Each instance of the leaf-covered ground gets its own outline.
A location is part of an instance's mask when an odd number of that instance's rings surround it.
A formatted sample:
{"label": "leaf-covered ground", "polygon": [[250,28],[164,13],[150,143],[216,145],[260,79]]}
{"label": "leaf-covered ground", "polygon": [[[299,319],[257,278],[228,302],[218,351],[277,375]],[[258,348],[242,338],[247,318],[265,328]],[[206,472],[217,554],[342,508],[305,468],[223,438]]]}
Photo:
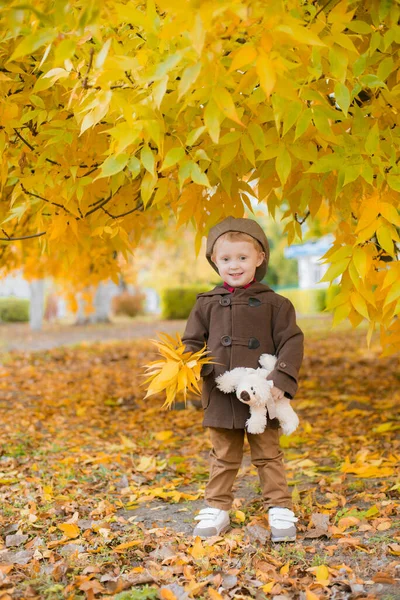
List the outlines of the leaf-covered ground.
{"label": "leaf-covered ground", "polygon": [[201,426],[201,409],[197,401],[169,412],[160,411],[161,399],[143,401],[141,366],[155,357],[149,343],[143,340],[65,347],[42,352],[9,353],[0,358],[0,418],[2,426],[0,444],[0,599],[134,599],[239,598],[314,599],[400,598],[400,560],[399,483],[395,473],[399,463],[399,432],[400,378],[398,357],[379,359],[379,346],[365,347],[364,332],[332,331],[315,324],[308,332],[301,386],[295,404],[302,421],[297,433],[282,440],[299,523],[298,543],[271,545],[255,472],[247,456],[237,481],[235,505],[231,514],[233,527],[227,535],[203,542],[190,536],[193,516],[201,505],[207,474],[208,436]]}

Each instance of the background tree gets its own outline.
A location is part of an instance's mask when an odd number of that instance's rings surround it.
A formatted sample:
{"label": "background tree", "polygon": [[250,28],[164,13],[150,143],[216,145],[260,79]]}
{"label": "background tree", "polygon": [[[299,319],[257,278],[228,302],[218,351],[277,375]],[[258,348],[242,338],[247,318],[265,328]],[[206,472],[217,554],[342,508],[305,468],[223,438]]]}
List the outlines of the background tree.
{"label": "background tree", "polygon": [[12,241],[33,236],[35,252],[57,256],[57,272],[67,279],[81,282],[85,276],[105,278],[114,251],[126,253],[139,244],[141,236],[150,236],[157,215],[167,221],[172,212],[178,225],[191,221],[197,230],[196,249],[211,225],[226,215],[241,216],[256,185],[259,200],[266,203],[271,213],[286,202],[288,243],[301,236],[300,221],[327,209],[337,237],[326,257],[332,264],[324,279],[342,278],[341,291],[334,299],[335,323],[347,317],[355,327],[365,318],[370,321],[369,338],[378,323],[381,327],[381,339],[387,354],[400,348],[399,192],[400,188],[398,117],[399,113],[398,65],[400,37],[398,1],[379,0],[326,2],[284,0],[278,4],[255,0],[186,1],[170,0],[88,2],[60,0],[38,0],[33,7],[14,0],[1,8],[0,74],[1,97],[0,112],[1,183],[2,259],[8,265],[16,265]]}

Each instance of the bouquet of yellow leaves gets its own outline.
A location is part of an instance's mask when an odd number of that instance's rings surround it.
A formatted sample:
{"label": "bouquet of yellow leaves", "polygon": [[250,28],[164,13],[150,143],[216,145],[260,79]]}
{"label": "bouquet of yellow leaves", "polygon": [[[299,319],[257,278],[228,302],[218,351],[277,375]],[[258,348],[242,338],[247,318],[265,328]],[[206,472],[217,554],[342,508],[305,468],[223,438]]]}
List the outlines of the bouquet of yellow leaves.
{"label": "bouquet of yellow leaves", "polygon": [[170,408],[174,401],[178,393],[182,393],[185,403],[187,396],[187,391],[200,394],[199,384],[201,367],[212,362],[212,358],[207,355],[206,345],[200,350],[194,353],[185,351],[185,347],[178,332],[175,338],[164,333],[160,335],[161,341],[155,340],[150,340],[157,348],[163,359],[152,362],[145,366],[147,372],[146,375],[150,375],[143,385],[149,384],[147,390],[146,398],[154,394],[164,391],[166,392],[166,399],[162,407]]}

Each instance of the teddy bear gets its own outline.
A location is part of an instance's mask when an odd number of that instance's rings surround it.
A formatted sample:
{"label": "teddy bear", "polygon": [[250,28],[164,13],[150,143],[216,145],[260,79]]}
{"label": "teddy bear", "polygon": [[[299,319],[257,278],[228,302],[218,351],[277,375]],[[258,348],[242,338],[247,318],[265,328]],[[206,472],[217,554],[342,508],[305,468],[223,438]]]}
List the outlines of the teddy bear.
{"label": "teddy bear", "polygon": [[247,432],[254,434],[262,433],[265,429],[267,424],[267,412],[270,419],[277,418],[284,434],[289,436],[298,427],[299,419],[292,407],[289,399],[285,397],[276,402],[271,393],[273,382],[265,379],[273,371],[277,358],[269,354],[262,354],[259,359],[261,367],[256,369],[239,367],[224,373],[216,378],[217,387],[224,393],[230,393],[235,392],[238,399],[249,406],[250,412],[250,417],[246,422]]}

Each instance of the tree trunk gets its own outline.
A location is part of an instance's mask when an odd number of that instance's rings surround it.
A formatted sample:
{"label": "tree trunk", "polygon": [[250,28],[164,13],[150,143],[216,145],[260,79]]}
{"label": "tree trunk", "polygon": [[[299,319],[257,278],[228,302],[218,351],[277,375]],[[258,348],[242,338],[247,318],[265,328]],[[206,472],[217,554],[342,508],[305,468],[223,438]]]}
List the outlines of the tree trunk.
{"label": "tree trunk", "polygon": [[113,294],[114,295],[116,286],[111,282],[100,282],[98,286],[95,294],[94,301],[95,312],[89,315],[89,321],[92,323],[105,323],[110,322],[111,302]]}
{"label": "tree trunk", "polygon": [[93,303],[95,310],[93,313],[85,314],[85,303],[80,294],[78,297],[78,307],[77,318],[75,324],[78,325],[110,322],[111,304],[113,296],[118,292],[118,287],[113,282],[110,281],[106,282],[100,282],[97,287],[94,297]]}
{"label": "tree trunk", "polygon": [[30,305],[30,329],[38,331],[42,329],[44,309],[44,279],[34,280],[30,282],[30,290],[31,294]]}

